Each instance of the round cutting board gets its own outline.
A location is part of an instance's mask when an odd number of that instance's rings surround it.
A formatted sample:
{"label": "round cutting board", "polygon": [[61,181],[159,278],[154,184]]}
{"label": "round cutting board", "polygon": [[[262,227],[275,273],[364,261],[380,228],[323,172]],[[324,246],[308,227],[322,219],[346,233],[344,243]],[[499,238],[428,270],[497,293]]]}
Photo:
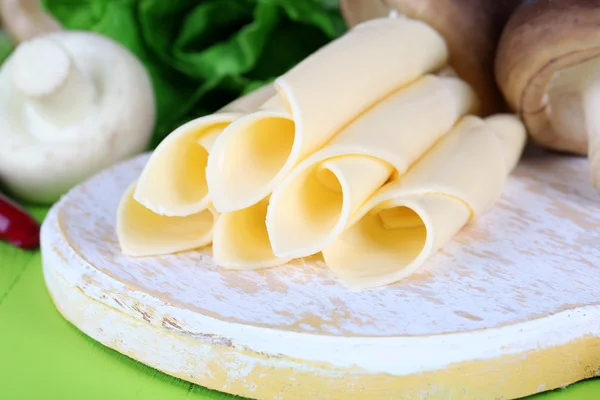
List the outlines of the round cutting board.
{"label": "round cutting board", "polygon": [[219,269],[211,258],[210,248],[159,257],[133,258],[122,255],[115,234],[115,216],[119,198],[130,183],[136,179],[149,155],[144,155],[108,169],[77,187],[53,207],[42,227],[42,249],[45,279],[56,306],[65,317],[90,337],[120,352],[164,372],[213,389],[258,399],[417,399],[515,398],[555,388],[595,375],[600,369],[600,196],[589,184],[586,159],[557,156],[534,151],[524,158],[507,183],[503,197],[492,210],[462,230],[416,274],[395,285],[363,291],[351,291],[338,281],[317,256],[268,270],[236,272]]}

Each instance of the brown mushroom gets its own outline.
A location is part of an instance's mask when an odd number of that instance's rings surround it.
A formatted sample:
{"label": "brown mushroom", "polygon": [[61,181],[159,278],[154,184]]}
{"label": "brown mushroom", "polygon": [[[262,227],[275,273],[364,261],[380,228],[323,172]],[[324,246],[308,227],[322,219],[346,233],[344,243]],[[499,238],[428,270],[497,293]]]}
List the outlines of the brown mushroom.
{"label": "brown mushroom", "polygon": [[557,151],[589,156],[591,179],[594,185],[600,189],[600,93],[596,93],[600,86],[600,0],[537,0],[524,2],[515,12],[506,26],[499,44],[496,62],[496,75],[497,81],[510,107],[522,117],[533,141],[543,147]]}
{"label": "brown mushroom", "polygon": [[0,0],[0,12],[2,20],[2,24],[7,33],[16,43],[20,43],[42,34],[58,31],[62,29],[60,23],[52,16],[41,7],[40,0]]}
{"label": "brown mushroom", "polygon": [[520,0],[341,0],[342,13],[349,26],[353,26],[365,20],[389,15],[393,10],[410,18],[421,20],[437,30],[446,40],[450,54],[449,62],[459,76],[473,86],[482,102],[481,114],[485,116],[505,109],[505,105],[494,80],[493,73],[495,47],[505,22]]}

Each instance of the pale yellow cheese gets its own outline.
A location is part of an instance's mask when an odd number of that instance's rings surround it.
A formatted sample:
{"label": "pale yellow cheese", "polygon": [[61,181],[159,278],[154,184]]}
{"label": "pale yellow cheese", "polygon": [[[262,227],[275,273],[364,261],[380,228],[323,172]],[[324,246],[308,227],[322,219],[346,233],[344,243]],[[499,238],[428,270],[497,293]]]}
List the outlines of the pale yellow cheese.
{"label": "pale yellow cheese", "polygon": [[140,176],[134,195],[135,199],[149,209],[158,214],[168,216],[186,216],[205,210],[210,202],[206,177],[206,169],[210,148],[218,135],[222,133],[225,127],[238,118],[240,114],[228,113],[202,117],[182,125],[163,140],[154,151]]}
{"label": "pale yellow cheese", "polygon": [[267,227],[274,253],[281,257],[301,258],[316,253],[335,239],[343,229],[350,217],[363,202],[386,182],[393,170],[391,165],[375,157],[360,155],[345,155],[326,159],[325,161],[314,163],[293,175],[292,179],[283,183],[281,189],[275,189],[266,215]]}
{"label": "pale yellow cheese", "polygon": [[274,267],[285,263],[290,260],[277,257],[273,254],[265,225],[265,218],[269,199],[267,198],[250,207],[237,211],[220,214],[214,229],[213,254],[214,261],[218,266],[229,269],[245,270]]}
{"label": "pale yellow cheese", "polygon": [[357,26],[338,39],[314,53],[275,81],[278,96],[266,102],[260,111],[242,118],[230,125],[216,141],[208,160],[207,179],[213,203],[219,212],[229,212],[249,207],[268,196],[285,177],[300,161],[316,151],[344,127],[386,95],[414,81],[424,74],[442,67],[447,62],[447,49],[442,37],[426,24],[406,18],[372,20]]}
{"label": "pale yellow cheese", "polygon": [[407,18],[367,21],[306,59],[268,87],[230,104],[215,114],[186,123],[167,137],[152,154],[138,181],[122,196],[117,218],[117,234],[124,253],[137,256],[168,254],[213,244],[214,261],[221,267],[240,270],[275,267],[293,259],[322,251],[327,265],[349,285],[357,288],[391,284],[411,274],[473,218],[489,209],[500,195],[506,178],[520,157],[525,142],[525,128],[515,116],[501,115],[483,119],[463,115],[476,112],[477,104],[473,91],[457,77],[427,75],[447,64],[447,49],[441,36],[425,24]]}
{"label": "pale yellow cheese", "polygon": [[471,116],[465,117],[401,178],[387,184],[362,206],[354,216],[347,229],[329,246],[322,251],[326,264],[351,287],[362,288],[389,284],[402,279],[414,272],[436,251],[451,239],[472,217],[480,215],[490,208],[501,194],[505,181],[521,154],[525,141],[525,127],[515,116],[497,115],[484,120]]}
{"label": "pale yellow cheese", "polygon": [[126,191],[121,199],[117,213],[116,233],[123,253],[132,256],[151,256],[167,254],[207,246],[212,240],[213,227],[218,216],[214,208],[210,206],[202,211],[185,217],[169,217],[156,214],[136,201],[133,196],[136,184],[135,181]]}
{"label": "pale yellow cheese", "polygon": [[213,227],[217,214],[210,202],[205,172],[208,156],[214,142],[226,126],[246,113],[256,110],[275,93],[273,86],[268,84],[230,103],[215,114],[198,118],[181,126],[164,139],[154,151],[136,183],[125,192],[121,200],[117,217],[117,235],[124,254],[142,256],[164,254],[192,249],[210,244],[212,240]]}
{"label": "pale yellow cheese", "polygon": [[181,126],[166,137],[153,152],[139,179],[134,195],[136,200],[157,214],[169,216],[187,216],[206,209],[210,201],[206,179],[206,168],[209,153],[215,140],[230,123],[247,113],[254,111],[275,94],[274,85],[268,84],[230,103],[212,115],[197,118]]}
{"label": "pale yellow cheese", "polygon": [[344,128],[323,148],[299,164],[273,192],[267,214],[267,227],[275,255],[282,257],[304,257],[318,252],[333,242],[346,226],[351,217],[364,202],[388,180],[394,170],[401,175],[416,161],[441,137],[450,131],[460,117],[476,110],[476,99],[473,90],[464,82],[455,78],[428,75],[387,97]]}

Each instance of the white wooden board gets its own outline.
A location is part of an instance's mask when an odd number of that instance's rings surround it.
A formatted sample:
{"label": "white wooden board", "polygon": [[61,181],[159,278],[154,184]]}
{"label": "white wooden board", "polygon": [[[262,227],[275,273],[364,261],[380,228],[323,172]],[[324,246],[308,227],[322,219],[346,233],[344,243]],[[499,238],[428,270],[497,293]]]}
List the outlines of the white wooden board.
{"label": "white wooden board", "polygon": [[533,151],[523,160],[510,179],[500,202],[487,214],[463,230],[427,263],[419,273],[396,285],[364,291],[351,291],[337,281],[318,257],[295,261],[286,266],[260,271],[231,272],[215,266],[207,249],[160,257],[134,258],[122,256],[114,231],[116,209],[122,192],[138,175],[147,158],[147,154],[103,172],[73,190],[53,207],[42,229],[42,245],[45,276],[49,290],[63,315],[86,333],[106,345],[165,372],[211,388],[255,398],[410,398],[513,398],[555,388],[594,375],[600,368],[600,196],[589,184],[586,159],[556,156]]}

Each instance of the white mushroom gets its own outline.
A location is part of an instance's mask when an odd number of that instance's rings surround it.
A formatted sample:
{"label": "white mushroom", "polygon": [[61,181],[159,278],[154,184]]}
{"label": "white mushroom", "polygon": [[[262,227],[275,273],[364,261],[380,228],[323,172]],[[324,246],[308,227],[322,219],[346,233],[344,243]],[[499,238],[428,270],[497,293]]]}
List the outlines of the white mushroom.
{"label": "white mushroom", "polygon": [[53,202],[69,189],[102,169],[145,150],[149,144],[155,123],[155,102],[150,79],[145,69],[132,53],[112,40],[97,34],[72,31],[65,31],[37,37],[20,45],[0,69],[0,181],[15,194],[26,200],[41,203]]}
{"label": "white mushroom", "polygon": [[25,41],[37,36],[47,33],[59,31],[63,28],[58,21],[41,7],[40,0],[0,0],[0,12],[3,26],[11,38],[17,43]]}

